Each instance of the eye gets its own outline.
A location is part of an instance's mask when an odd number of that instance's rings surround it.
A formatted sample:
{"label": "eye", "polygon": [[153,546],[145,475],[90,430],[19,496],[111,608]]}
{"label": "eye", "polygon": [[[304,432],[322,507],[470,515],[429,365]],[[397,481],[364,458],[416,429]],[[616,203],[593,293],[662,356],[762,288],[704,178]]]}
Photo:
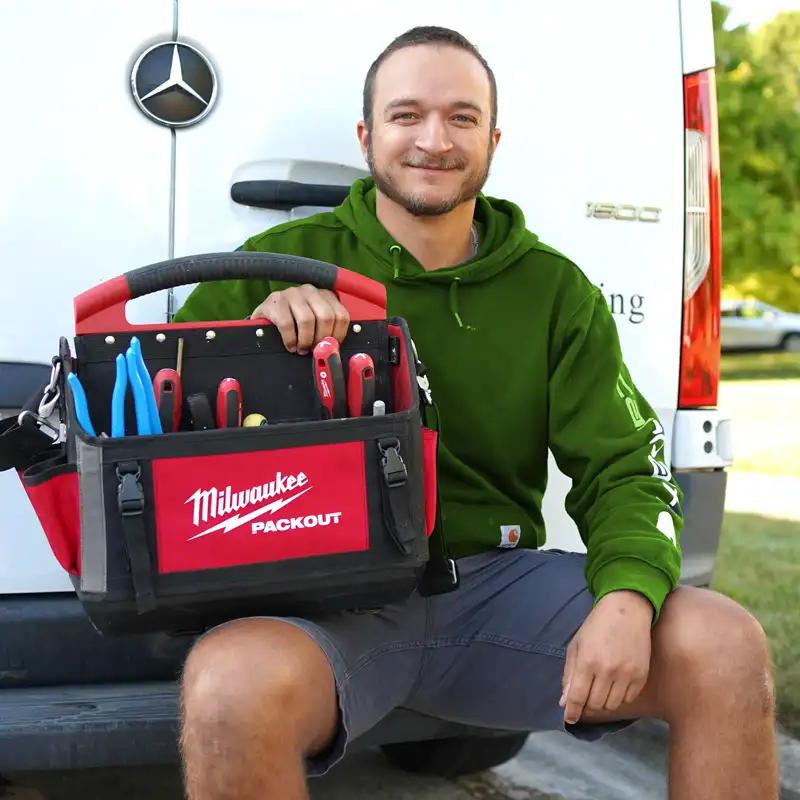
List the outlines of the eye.
{"label": "eye", "polygon": [[414,114],[411,112],[400,112],[393,115],[392,118],[394,120],[408,120],[414,118]]}
{"label": "eye", "polygon": [[463,114],[455,115],[455,120],[465,123],[470,124],[476,124],[476,120],[472,117]]}

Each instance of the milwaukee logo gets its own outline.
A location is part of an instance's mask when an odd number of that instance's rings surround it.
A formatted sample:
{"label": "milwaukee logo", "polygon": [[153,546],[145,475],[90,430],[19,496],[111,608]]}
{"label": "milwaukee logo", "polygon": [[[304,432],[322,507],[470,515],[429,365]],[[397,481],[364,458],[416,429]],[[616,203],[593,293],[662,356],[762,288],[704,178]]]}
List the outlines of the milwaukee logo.
{"label": "milwaukee logo", "polygon": [[[221,490],[215,487],[208,489],[200,489],[189,497],[184,503],[193,503],[193,523],[195,527],[219,517],[229,517],[192,537],[189,541],[218,530],[229,531],[266,513],[275,512],[311,489],[312,487],[303,488],[308,482],[307,476],[302,472],[293,475],[283,476],[279,471],[272,481],[239,491],[233,491],[230,485]],[[228,516],[251,506],[260,504],[272,498],[277,498],[272,502],[244,515]],[[290,496],[281,496],[291,492],[295,492]]]}

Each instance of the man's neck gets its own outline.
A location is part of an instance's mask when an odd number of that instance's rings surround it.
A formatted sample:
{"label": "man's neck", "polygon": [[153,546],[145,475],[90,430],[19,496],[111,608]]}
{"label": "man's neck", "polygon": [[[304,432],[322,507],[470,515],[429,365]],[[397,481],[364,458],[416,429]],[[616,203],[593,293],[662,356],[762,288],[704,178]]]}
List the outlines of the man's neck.
{"label": "man's neck", "polygon": [[456,265],[470,258],[473,253],[472,227],[475,201],[462,204],[449,213],[436,217],[415,217],[378,191],[376,198],[376,216],[389,234],[417,260],[425,270],[429,271]]}

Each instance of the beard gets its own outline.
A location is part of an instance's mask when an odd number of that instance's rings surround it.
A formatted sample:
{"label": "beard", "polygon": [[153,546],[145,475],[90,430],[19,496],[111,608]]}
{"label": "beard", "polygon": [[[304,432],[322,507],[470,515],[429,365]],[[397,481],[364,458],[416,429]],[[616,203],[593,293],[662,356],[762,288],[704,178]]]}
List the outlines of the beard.
{"label": "beard", "polygon": [[433,159],[422,156],[415,158],[405,158],[400,162],[401,166],[424,167],[465,170],[461,185],[448,197],[441,198],[435,202],[426,201],[425,192],[403,192],[392,179],[388,171],[375,161],[371,138],[367,150],[367,162],[376,187],[381,193],[416,217],[435,217],[449,213],[463,203],[473,200],[480,192],[488,179],[492,160],[491,139],[483,164],[478,164],[467,170],[469,162],[460,158]]}

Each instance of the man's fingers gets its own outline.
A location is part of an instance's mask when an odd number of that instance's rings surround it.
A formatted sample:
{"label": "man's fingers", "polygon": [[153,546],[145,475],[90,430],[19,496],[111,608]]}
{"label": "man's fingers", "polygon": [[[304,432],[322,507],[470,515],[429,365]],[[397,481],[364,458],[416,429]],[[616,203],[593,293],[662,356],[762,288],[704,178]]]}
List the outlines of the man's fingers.
{"label": "man's fingers", "polygon": [[336,323],[336,314],[330,293],[317,290],[313,287],[308,287],[308,290],[304,292],[304,296],[315,318],[315,327],[312,346],[317,344],[323,338],[333,336]]}
{"label": "man's fingers", "polygon": [[579,660],[573,673],[567,692],[565,711],[565,723],[574,724],[580,720],[589,697],[594,679],[594,674],[584,667]]}
{"label": "man's fingers", "polygon": [[624,702],[627,704],[632,703],[640,694],[646,683],[646,675],[645,677],[634,679],[627,688],[624,698]]}
{"label": "man's fingers", "polygon": [[615,680],[611,686],[603,707],[609,711],[614,711],[618,709],[625,700],[627,691],[631,684],[623,680]]}
{"label": "man's fingers", "polygon": [[263,318],[271,322],[278,329],[285,347],[293,353],[297,347],[297,334],[296,327],[289,303],[283,293],[278,292],[271,295],[260,305],[256,308],[250,318],[254,319]]}
{"label": "man's fingers", "polygon": [[605,706],[614,683],[614,678],[610,675],[599,670],[593,670],[594,678],[590,692],[586,702],[586,709],[595,712],[601,711]]}
{"label": "man's fingers", "polygon": [[335,338],[341,343],[344,339],[347,333],[350,322],[350,315],[348,310],[339,300],[333,292],[329,292],[331,303],[333,308],[335,319],[334,327],[332,335]]}
{"label": "man's fingers", "polygon": [[302,355],[307,353],[313,348],[315,341],[316,321],[314,312],[307,298],[293,287],[285,291],[297,332],[297,352]]}
{"label": "man's fingers", "polygon": [[562,707],[566,707],[566,698],[573,675],[576,661],[577,649],[577,644],[573,641],[567,649],[566,654],[564,670],[562,677],[562,694],[559,705]]}

